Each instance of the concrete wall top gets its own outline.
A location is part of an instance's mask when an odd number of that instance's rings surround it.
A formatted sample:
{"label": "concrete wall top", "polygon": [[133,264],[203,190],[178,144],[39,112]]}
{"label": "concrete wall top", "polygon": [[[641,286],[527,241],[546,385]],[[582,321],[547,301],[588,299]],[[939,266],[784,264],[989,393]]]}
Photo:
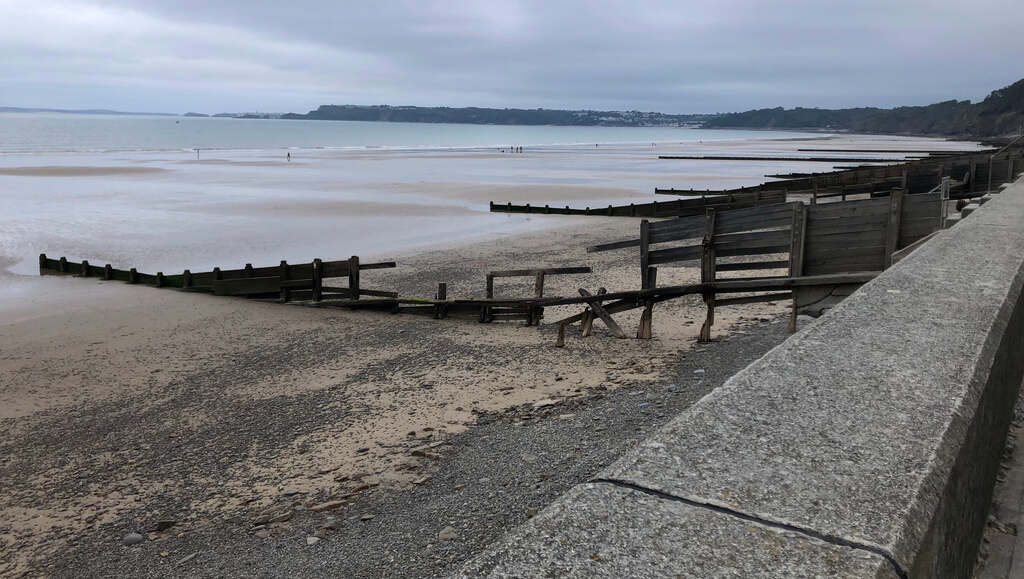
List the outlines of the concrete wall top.
{"label": "concrete wall top", "polygon": [[[1024,367],[1018,306],[1024,279],[1024,183],[1018,182],[952,229],[944,231],[815,322],[730,379],[586,485],[578,487],[466,566],[462,575],[527,576],[751,576],[923,576],[943,572],[961,574],[973,552],[973,527],[980,526],[975,501],[987,503],[1001,442]],[[957,526],[963,527],[963,537],[954,537]]]}

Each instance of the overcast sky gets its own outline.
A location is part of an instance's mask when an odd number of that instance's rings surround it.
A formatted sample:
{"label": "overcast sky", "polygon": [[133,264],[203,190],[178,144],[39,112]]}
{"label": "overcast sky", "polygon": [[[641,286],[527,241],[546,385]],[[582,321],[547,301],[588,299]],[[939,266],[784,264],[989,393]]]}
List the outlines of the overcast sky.
{"label": "overcast sky", "polygon": [[989,92],[1024,77],[1024,2],[1020,0],[829,0],[591,1],[340,1],[180,0],[88,1],[0,0],[0,106],[118,109],[169,112],[306,111],[322,104],[394,104],[544,108],[640,109],[667,112],[716,112],[775,106],[889,106],[930,103],[953,98],[979,100]]}

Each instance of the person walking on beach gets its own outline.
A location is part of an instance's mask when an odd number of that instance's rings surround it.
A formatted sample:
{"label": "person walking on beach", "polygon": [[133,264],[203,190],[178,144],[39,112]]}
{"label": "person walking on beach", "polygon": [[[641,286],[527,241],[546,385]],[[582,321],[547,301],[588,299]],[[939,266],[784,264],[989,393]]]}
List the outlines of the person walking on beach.
{"label": "person walking on beach", "polygon": [[286,157],[286,158],[289,163],[291,159],[290,152],[287,152]]}

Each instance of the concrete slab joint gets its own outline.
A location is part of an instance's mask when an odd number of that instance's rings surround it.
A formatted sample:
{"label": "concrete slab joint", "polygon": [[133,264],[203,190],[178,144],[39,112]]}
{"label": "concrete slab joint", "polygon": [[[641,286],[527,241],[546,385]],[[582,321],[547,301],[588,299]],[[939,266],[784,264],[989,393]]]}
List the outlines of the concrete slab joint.
{"label": "concrete slab joint", "polygon": [[1019,182],[976,209],[972,218],[940,233],[820,318],[700,400],[587,484],[580,485],[462,568],[461,576],[717,576],[966,577],[971,573],[1014,403],[1024,374],[1024,308],[1020,308],[1024,281],[1024,183]]}

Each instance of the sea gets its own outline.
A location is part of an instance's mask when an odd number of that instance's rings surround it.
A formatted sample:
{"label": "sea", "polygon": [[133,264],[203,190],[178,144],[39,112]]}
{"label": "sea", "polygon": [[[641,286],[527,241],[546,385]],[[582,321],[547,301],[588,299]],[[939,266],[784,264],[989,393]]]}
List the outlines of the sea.
{"label": "sea", "polygon": [[757,139],[788,138],[795,133],[776,131],[699,130],[671,127],[528,126],[262,119],[49,113],[0,113],[0,154],[151,152],[164,151],[192,152],[196,149],[212,151],[225,150],[341,150],[345,151],[400,150],[501,149],[515,146],[532,147],[613,145],[729,141],[748,138]]}
{"label": "sea", "polygon": [[29,113],[0,113],[0,298],[10,297],[27,278],[37,275],[37,256],[41,253],[154,273],[257,265],[348,258],[381,259],[460,242],[577,223],[578,217],[489,213],[487,201],[585,206],[652,201],[655,187],[711,189],[759,184],[774,173],[830,170],[832,165],[806,162],[688,161],[658,159],[658,155],[792,155],[800,148],[864,142],[874,147],[963,148],[963,143],[893,137],[858,137],[783,131],[708,130],[680,127],[583,127],[476,125]]}

